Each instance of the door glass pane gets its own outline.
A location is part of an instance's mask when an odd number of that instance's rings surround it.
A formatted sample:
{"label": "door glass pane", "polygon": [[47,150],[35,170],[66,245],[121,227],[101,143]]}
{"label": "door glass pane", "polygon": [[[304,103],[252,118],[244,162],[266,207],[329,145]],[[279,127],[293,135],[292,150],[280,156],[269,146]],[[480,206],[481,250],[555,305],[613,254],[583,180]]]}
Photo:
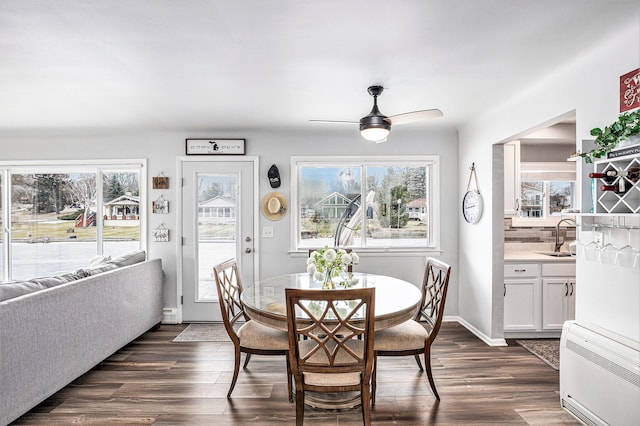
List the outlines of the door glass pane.
{"label": "door glass pane", "polygon": [[239,192],[238,175],[232,174],[198,174],[197,182],[198,186],[198,217],[197,235],[198,271],[196,295],[196,301],[218,300],[213,274],[212,266],[232,258],[236,258],[236,247],[237,233],[236,212],[238,212],[238,200]]}
{"label": "door glass pane", "polygon": [[[103,253],[114,256],[140,249],[140,186],[139,171],[135,170],[124,171],[120,170],[117,171],[104,171],[103,176],[103,197],[104,201],[102,214],[103,220]],[[158,209],[155,213],[168,213],[168,209]]]}
{"label": "door glass pane", "polygon": [[96,173],[16,173],[11,175],[12,187],[11,199],[12,203],[11,242],[12,258],[11,279],[18,280],[69,272],[87,265],[96,252],[95,204],[96,184]]}
{"label": "door glass pane", "polygon": [[[311,166],[300,168],[299,181],[300,246],[312,248],[328,246],[333,247],[335,237],[341,218],[345,218],[344,225],[351,221],[354,211],[347,211],[351,203],[361,195],[361,168],[344,166]],[[354,219],[350,230],[346,229],[359,244],[360,236],[360,224]],[[357,243],[353,242],[349,244],[340,245],[352,245]]]}
{"label": "door glass pane", "polygon": [[366,201],[366,247],[426,247],[428,243],[428,211],[430,207],[427,202],[428,172],[427,167],[376,167],[366,167],[367,194]]}

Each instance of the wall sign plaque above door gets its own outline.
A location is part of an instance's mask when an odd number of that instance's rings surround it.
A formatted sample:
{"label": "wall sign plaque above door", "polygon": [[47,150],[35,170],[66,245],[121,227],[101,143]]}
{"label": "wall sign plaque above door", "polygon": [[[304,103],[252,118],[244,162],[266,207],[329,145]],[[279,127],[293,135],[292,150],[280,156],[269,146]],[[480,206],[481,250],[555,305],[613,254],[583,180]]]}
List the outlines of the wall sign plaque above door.
{"label": "wall sign plaque above door", "polygon": [[245,139],[186,139],[186,155],[245,155]]}

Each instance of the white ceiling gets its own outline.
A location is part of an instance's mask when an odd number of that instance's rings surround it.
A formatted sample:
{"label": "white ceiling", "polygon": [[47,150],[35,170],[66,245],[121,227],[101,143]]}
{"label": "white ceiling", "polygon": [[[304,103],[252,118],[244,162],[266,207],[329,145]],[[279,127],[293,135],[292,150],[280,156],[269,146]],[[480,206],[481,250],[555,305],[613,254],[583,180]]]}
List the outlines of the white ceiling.
{"label": "white ceiling", "polygon": [[406,124],[410,126],[450,125],[459,127],[485,109],[490,108],[591,46],[622,23],[638,19],[639,1],[563,0],[385,0],[65,0],[0,0],[0,129],[97,128],[144,128],[184,130],[286,128],[330,128],[334,125],[308,123],[310,119],[356,120],[368,113],[372,105],[366,87],[378,83],[386,88],[378,102],[386,116],[419,109],[440,108],[446,116],[424,124]]}

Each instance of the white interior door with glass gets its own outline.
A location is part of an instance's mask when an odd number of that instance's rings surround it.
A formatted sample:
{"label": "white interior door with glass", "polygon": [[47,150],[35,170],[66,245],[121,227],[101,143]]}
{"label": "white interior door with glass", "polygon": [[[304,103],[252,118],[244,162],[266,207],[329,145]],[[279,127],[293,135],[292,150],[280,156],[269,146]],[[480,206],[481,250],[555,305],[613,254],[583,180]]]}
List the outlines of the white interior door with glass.
{"label": "white interior door with glass", "polygon": [[254,184],[256,160],[233,161],[228,158],[218,160],[198,161],[182,161],[182,285],[182,322],[195,322],[222,321],[213,271],[214,265],[231,258],[237,259],[240,268],[242,280],[248,285],[254,281],[254,235],[255,205]]}

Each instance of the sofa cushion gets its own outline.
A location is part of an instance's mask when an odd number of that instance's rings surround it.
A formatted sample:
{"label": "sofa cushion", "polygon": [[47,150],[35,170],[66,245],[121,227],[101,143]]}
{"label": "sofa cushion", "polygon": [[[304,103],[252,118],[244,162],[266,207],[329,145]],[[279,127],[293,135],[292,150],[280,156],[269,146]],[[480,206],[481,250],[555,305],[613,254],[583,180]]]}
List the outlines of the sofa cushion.
{"label": "sofa cushion", "polygon": [[0,284],[0,301],[6,300],[30,293],[77,280],[84,277],[76,273],[70,273],[59,276],[45,277],[36,278],[26,281],[8,283]]}
{"label": "sofa cushion", "polygon": [[146,252],[143,250],[138,250],[121,255],[110,259],[105,261],[105,263],[112,264],[116,265],[118,267],[122,267],[146,261]]}
{"label": "sofa cushion", "polygon": [[117,265],[108,263],[104,263],[92,268],[86,268],[79,271],[78,272],[82,271],[86,277],[91,276],[116,269],[120,266]]}
{"label": "sofa cushion", "polygon": [[0,284],[0,301],[11,299],[19,296],[37,291],[47,288],[45,285],[39,283],[27,281],[21,282],[15,282]]}
{"label": "sofa cushion", "polygon": [[57,276],[35,278],[28,281],[33,282],[43,285],[46,289],[47,288],[53,287],[58,285],[70,282],[83,278],[84,277],[76,273],[69,273]]}

